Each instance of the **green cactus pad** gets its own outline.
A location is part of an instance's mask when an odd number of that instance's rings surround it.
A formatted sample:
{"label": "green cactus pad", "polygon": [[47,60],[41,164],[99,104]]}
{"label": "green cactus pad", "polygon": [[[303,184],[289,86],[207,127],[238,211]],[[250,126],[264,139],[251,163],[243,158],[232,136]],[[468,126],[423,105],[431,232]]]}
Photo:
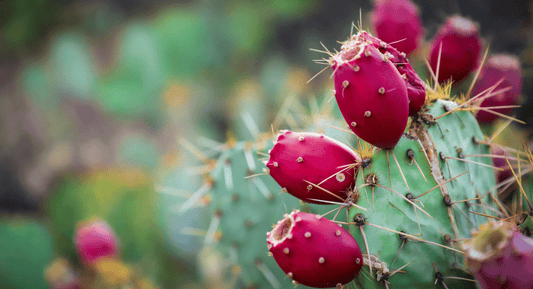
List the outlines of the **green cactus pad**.
{"label": "green cactus pad", "polygon": [[[491,166],[491,159],[484,157],[469,157],[469,155],[488,154],[488,147],[472,141],[474,137],[483,141],[483,135],[471,112],[455,112],[441,118],[434,123],[429,114],[435,117],[444,113],[443,104],[453,108],[457,104],[439,100],[428,110],[426,115],[412,122],[409,132],[409,137],[403,137],[393,150],[375,150],[371,157],[370,165],[363,169],[358,176],[359,199],[358,204],[369,211],[353,208],[350,213],[350,221],[360,212],[367,219],[363,228],[371,254],[380,258],[374,261],[372,277],[366,265],[356,280],[364,288],[386,288],[385,281],[395,288],[441,288],[443,280],[449,288],[475,288],[475,282],[451,279],[437,279],[436,270],[443,276],[451,276],[474,279],[464,272],[460,241],[452,241],[458,239],[469,238],[471,229],[487,221],[486,217],[478,216],[469,212],[486,213],[491,214],[489,206],[494,207],[492,200],[486,194],[495,188],[494,169],[480,165],[451,159],[442,160],[438,155],[457,157],[458,149],[462,149],[463,158]],[[360,245],[364,248],[364,242],[360,228],[354,222],[350,227],[352,233]],[[474,199],[479,195],[483,196],[483,205],[475,200],[457,203],[447,206],[444,195],[449,195],[452,202]],[[456,179],[431,191],[422,197],[417,197],[457,175]],[[409,192],[412,196],[417,209],[405,199]],[[414,237],[400,238],[399,232],[406,233]],[[399,273],[394,271],[407,264]],[[393,154],[396,158],[403,174],[401,174]],[[413,159],[407,155],[409,149]],[[440,245],[430,244],[421,240],[435,243]],[[389,271],[382,269],[385,264]],[[427,180],[422,177],[422,172]]]}
{"label": "green cactus pad", "polygon": [[1,219],[0,224],[0,263],[0,288],[5,289],[13,288],[28,289],[33,289],[48,288],[44,279],[44,271],[47,264],[51,261],[52,255],[52,241],[49,234],[42,224],[32,220],[24,219]]}

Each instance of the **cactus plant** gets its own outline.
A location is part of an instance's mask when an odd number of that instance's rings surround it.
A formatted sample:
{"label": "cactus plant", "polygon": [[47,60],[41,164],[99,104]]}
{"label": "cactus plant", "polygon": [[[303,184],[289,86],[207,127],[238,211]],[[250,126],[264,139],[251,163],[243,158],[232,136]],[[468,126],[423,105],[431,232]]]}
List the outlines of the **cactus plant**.
{"label": "cactus plant", "polygon": [[[394,58],[394,50],[387,51],[387,44],[363,31],[344,42],[340,52],[329,61],[334,70],[335,93],[339,107],[349,127],[364,141],[371,145],[362,144],[360,167],[357,173],[356,186],[338,209],[349,208],[348,222],[334,221],[340,224],[350,224],[350,230],[358,244],[364,244],[364,267],[356,278],[355,284],[364,288],[428,288],[436,286],[447,288],[474,288],[475,283],[463,264],[464,240],[470,238],[472,230],[476,229],[488,219],[500,214],[496,206],[500,206],[495,195],[496,180],[489,152],[491,141],[486,140],[472,112],[473,99],[457,98],[455,103],[450,93],[452,85],[431,87],[424,85],[427,93],[419,111],[413,114],[405,133],[408,112],[406,83],[390,59]],[[396,115],[403,115],[393,120],[400,122],[401,130],[394,124],[373,127],[378,141],[369,138],[367,134],[354,130],[361,122],[350,125],[358,112],[363,118],[365,107],[372,106],[381,113],[373,114],[377,122],[389,123]],[[399,90],[385,105],[376,105],[384,95],[375,85],[381,82],[385,84],[385,79],[392,88]],[[287,273],[288,267],[282,259],[278,263]],[[301,283],[316,285],[311,277]],[[384,142],[378,139],[384,135],[389,138]],[[319,246],[329,246],[325,239]],[[310,253],[317,248],[309,248]],[[267,242],[272,243],[271,236]]]}
{"label": "cactus plant", "polygon": [[[206,170],[202,171],[204,182],[178,210],[185,216],[200,203],[206,205],[212,220],[205,225],[205,236],[202,242],[204,246],[203,252],[216,252],[204,258],[224,259],[224,268],[214,268],[218,262],[209,262],[209,268],[204,268],[215,275],[231,276],[221,283],[229,283],[230,288],[288,288],[293,286],[292,281],[276,264],[275,260],[267,255],[269,249],[264,245],[266,231],[290,210],[297,208],[304,212],[323,214],[330,212],[334,207],[330,205],[318,205],[305,203],[290,195],[261,169],[267,160],[267,151],[273,148],[273,136],[263,134],[253,141],[236,141],[229,133],[230,139],[224,144],[213,144],[204,151],[183,140],[182,145],[203,161]],[[341,156],[345,154],[346,164],[354,164],[357,156],[346,146],[338,142],[347,140],[349,145],[356,145],[354,136],[337,129],[341,126],[339,121],[326,114],[317,114],[318,111],[328,110],[326,105],[318,105],[310,110],[315,113],[311,116],[299,115],[297,126],[308,126],[308,130],[319,132],[325,135],[327,146],[336,147]],[[274,121],[275,125],[286,125],[286,118],[293,116],[293,111],[288,111]],[[304,135],[308,142],[320,141],[322,137],[317,133]],[[345,174],[346,188],[353,186],[353,172],[351,177]],[[207,281],[213,283],[212,276],[206,276]],[[333,141],[329,136],[335,136],[339,141]],[[229,284],[217,284],[221,289]],[[299,284],[299,288],[309,288]],[[297,137],[293,140],[300,142]]]}
{"label": "cactus plant", "polygon": [[[407,137],[402,138],[392,151],[374,151],[367,166],[358,176],[359,205],[366,207],[369,211],[353,208],[350,213],[353,234],[358,242],[368,242],[366,255],[370,267],[372,263],[389,268],[380,272],[380,267],[373,267],[378,273],[375,278],[366,271],[357,278],[364,288],[381,288],[390,283],[396,288],[427,288],[435,283],[435,275],[467,277],[461,272],[462,254],[460,239],[471,237],[469,232],[487,219],[474,214],[487,214],[486,210],[495,204],[487,194],[494,194],[495,180],[490,158],[469,157],[475,155],[488,154],[488,147],[475,141],[483,139],[483,135],[471,112],[455,112],[435,121],[437,117],[456,107],[454,102],[438,100],[426,107],[424,114],[412,122]],[[468,286],[474,282],[455,279],[441,279],[449,286]],[[399,275],[398,268],[408,264]]]}
{"label": "cactus plant", "polygon": [[[211,200],[209,206],[213,216],[204,240],[205,245],[214,244],[217,249],[224,254],[240,273],[239,278],[245,287],[262,286],[276,288],[285,288],[291,284],[284,274],[276,265],[273,259],[266,256],[267,248],[263,245],[265,233],[268,228],[287,212],[287,208],[300,208],[300,201],[288,194],[279,194],[283,189],[267,176],[262,175],[252,176],[261,171],[262,165],[258,157],[267,147],[268,141],[256,142],[229,142],[226,148],[218,158],[204,185],[196,192],[182,208],[184,210],[202,195],[209,194]],[[302,210],[310,210],[311,205],[303,205]],[[323,206],[329,209],[331,206]],[[314,212],[321,212],[315,209]]]}

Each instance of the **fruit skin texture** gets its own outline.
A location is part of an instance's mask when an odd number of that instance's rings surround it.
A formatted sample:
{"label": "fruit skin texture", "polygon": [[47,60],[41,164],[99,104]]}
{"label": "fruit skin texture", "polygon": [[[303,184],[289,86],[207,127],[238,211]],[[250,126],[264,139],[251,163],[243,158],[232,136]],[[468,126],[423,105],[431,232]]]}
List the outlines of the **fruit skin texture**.
{"label": "fruit skin texture", "polygon": [[[288,193],[306,202],[324,204],[323,202],[315,201],[311,199],[341,202],[347,198],[346,192],[355,184],[354,178],[358,167],[343,170],[343,166],[361,162],[359,155],[342,143],[334,139],[317,133],[304,132],[298,133],[289,131],[285,131],[278,135],[277,141],[270,153],[270,158],[267,164],[270,174],[282,188],[287,189]],[[303,180],[308,181],[321,187],[333,193],[338,197],[329,194],[323,190],[312,186]],[[328,178],[324,183],[320,183]]]}
{"label": "fruit skin texture", "polygon": [[118,242],[114,231],[104,220],[96,219],[84,224],[79,225],[77,229],[74,242],[76,246],[79,255],[84,263],[93,264],[99,259],[104,257],[108,257],[112,258],[118,256]]}
{"label": "fruit skin texture", "polygon": [[426,99],[426,92],[424,83],[410,64],[405,53],[402,53],[391,45],[371,35],[365,31],[362,31],[356,36],[359,41],[368,41],[383,54],[390,53],[393,57],[388,59],[393,63],[400,74],[404,79],[407,88],[409,108],[409,116],[412,116],[416,114],[424,104]]}
{"label": "fruit skin texture", "polygon": [[[395,65],[401,75],[405,75],[406,88],[408,93],[409,103],[409,116],[414,116],[421,108],[424,104],[426,99],[426,94],[425,85],[416,72],[411,66],[409,62],[405,56],[400,54],[398,58],[390,59]],[[403,64],[396,64],[401,63]]]}
{"label": "fruit skin texture", "polygon": [[[489,57],[483,67],[478,80],[473,90],[473,95],[477,95],[497,83],[500,79],[505,78],[493,91],[509,87],[512,89],[487,98],[481,103],[481,107],[507,106],[517,104],[520,96],[522,85],[521,65],[517,56],[505,54],[499,54]],[[492,123],[498,116],[490,112],[479,110],[476,116],[479,123]],[[512,112],[513,108],[493,109],[497,112],[508,115]]]}
{"label": "fruit skin texture", "polygon": [[353,280],[362,268],[363,262],[362,254],[358,244],[348,231],[331,221],[325,218],[318,219],[316,215],[297,211],[293,211],[290,215],[286,214],[284,218],[278,222],[272,231],[267,234],[267,243],[270,251],[278,264],[285,273],[296,282],[308,286],[320,288],[334,287],[338,284],[345,284]]}
{"label": "fruit skin texture", "polygon": [[392,46],[401,52],[408,54],[415,50],[419,47],[420,40],[424,32],[421,18],[416,6],[410,0],[377,0],[374,5],[374,10],[372,11],[371,20],[374,30],[379,38],[388,43],[395,42]]}
{"label": "fruit skin texture", "polygon": [[344,44],[342,51],[333,57],[333,62],[335,94],[341,113],[352,131],[363,140],[375,146],[385,149],[393,148],[401,137],[406,127],[409,110],[407,90],[405,82],[393,63],[387,59],[393,56],[384,55],[372,44],[355,39]]}
{"label": "fruit skin texture", "polygon": [[438,82],[443,83],[451,78],[455,82],[459,82],[468,76],[478,65],[482,49],[482,44],[478,29],[475,23],[465,18],[458,16],[454,16],[447,19],[444,25],[440,27],[437,33],[433,39],[430,46],[430,64],[433,71],[437,74],[437,65],[439,58],[440,45],[442,44],[442,49],[438,74]]}
{"label": "fruit skin texture", "polygon": [[527,288],[533,288],[533,239],[522,235],[514,224],[501,221],[496,223],[489,223],[481,226],[480,231],[474,233],[472,242],[466,245],[466,264],[473,273],[483,289],[493,289],[506,288],[510,289]]}

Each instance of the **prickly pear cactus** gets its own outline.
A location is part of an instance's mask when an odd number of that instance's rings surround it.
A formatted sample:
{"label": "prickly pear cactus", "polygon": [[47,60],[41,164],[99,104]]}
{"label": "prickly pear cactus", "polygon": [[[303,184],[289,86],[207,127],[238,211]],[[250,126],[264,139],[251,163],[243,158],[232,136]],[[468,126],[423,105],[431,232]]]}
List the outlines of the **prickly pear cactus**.
{"label": "prickly pear cactus", "polygon": [[285,193],[281,193],[282,189],[273,179],[265,174],[262,170],[264,166],[261,161],[268,149],[272,144],[265,140],[253,142],[228,142],[202,187],[190,198],[192,203],[194,199],[208,194],[211,200],[209,206],[213,217],[207,229],[204,244],[209,245],[213,244],[228,259],[233,276],[243,288],[288,288],[292,286],[291,281],[276,264],[273,258],[267,256],[268,250],[264,242],[266,233],[284,214],[288,213],[294,208],[299,208],[304,211],[318,213],[322,213],[332,210],[331,206],[303,204],[297,199]]}
{"label": "prickly pear cactus", "polygon": [[[437,282],[450,288],[474,288],[475,284],[470,276],[464,273],[462,239],[470,238],[470,232],[487,221],[487,217],[475,214],[494,214],[490,211],[496,206],[491,195],[496,185],[491,159],[475,155],[489,154],[489,147],[481,143],[484,137],[474,117],[470,112],[456,111],[446,114],[458,106],[454,102],[438,100],[428,106],[412,120],[409,130],[392,150],[375,150],[363,160],[363,165],[357,178],[359,197],[358,204],[368,210],[354,208],[350,211],[351,231],[359,244],[365,244],[365,267],[356,280],[365,288],[387,288],[390,284],[394,288],[433,288]],[[453,276],[470,279],[469,281],[449,277]],[[372,275],[367,267],[372,266]]]}
{"label": "prickly pear cactus", "polygon": [[[188,142],[185,147],[205,163],[204,182],[178,210],[183,215],[189,214],[200,203],[207,204],[209,220],[205,226],[205,236],[201,242],[206,250],[220,254],[224,259],[225,278],[221,281],[229,284],[216,284],[221,288],[227,285],[233,288],[291,288],[295,285],[277,265],[274,259],[268,255],[268,249],[265,243],[265,235],[277,221],[294,209],[317,214],[324,214],[338,207],[334,205],[319,205],[304,203],[285,192],[265,171],[267,169],[264,164],[268,159],[268,152],[273,146],[274,134],[262,135],[257,131],[263,127],[260,122],[256,125],[255,120],[242,118],[238,121],[248,121],[246,128],[240,128],[238,123],[235,131],[243,132],[248,128],[255,141],[236,141],[231,135],[225,144],[215,144],[204,151]],[[296,108],[306,110],[299,102],[295,109],[297,100],[292,99],[290,108],[274,119],[272,126],[290,127],[297,131],[313,131],[332,137],[350,146],[356,146],[356,136],[345,132],[341,121],[332,117],[330,112],[336,108],[332,104],[314,102],[310,109],[311,113],[300,114],[296,117]],[[240,115],[245,115],[249,108],[242,108]],[[310,288],[300,284],[297,288]],[[240,139],[247,135],[238,133]],[[297,129],[304,126],[308,129]],[[206,280],[213,276],[206,276]]]}

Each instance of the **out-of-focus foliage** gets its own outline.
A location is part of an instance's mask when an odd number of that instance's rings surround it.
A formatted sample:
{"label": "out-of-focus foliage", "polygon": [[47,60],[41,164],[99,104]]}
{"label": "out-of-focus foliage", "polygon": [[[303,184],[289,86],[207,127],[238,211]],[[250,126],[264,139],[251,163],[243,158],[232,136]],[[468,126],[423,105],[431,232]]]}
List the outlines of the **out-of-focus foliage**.
{"label": "out-of-focus foliage", "polygon": [[154,277],[160,275],[162,257],[161,250],[162,242],[157,213],[159,199],[153,189],[153,184],[144,173],[138,169],[123,167],[116,167],[78,173],[71,173],[64,176],[48,201],[47,212],[50,219],[55,249],[63,256],[75,262],[77,257],[73,242],[73,238],[78,222],[97,217],[107,221],[114,230],[118,236],[122,259],[128,262],[140,263],[148,276]]}
{"label": "out-of-focus foliage", "polygon": [[23,218],[21,219],[11,219],[1,218],[0,223],[0,288],[5,289],[44,289],[48,288],[44,280],[44,269],[52,257],[52,239],[43,224],[32,219]]}

